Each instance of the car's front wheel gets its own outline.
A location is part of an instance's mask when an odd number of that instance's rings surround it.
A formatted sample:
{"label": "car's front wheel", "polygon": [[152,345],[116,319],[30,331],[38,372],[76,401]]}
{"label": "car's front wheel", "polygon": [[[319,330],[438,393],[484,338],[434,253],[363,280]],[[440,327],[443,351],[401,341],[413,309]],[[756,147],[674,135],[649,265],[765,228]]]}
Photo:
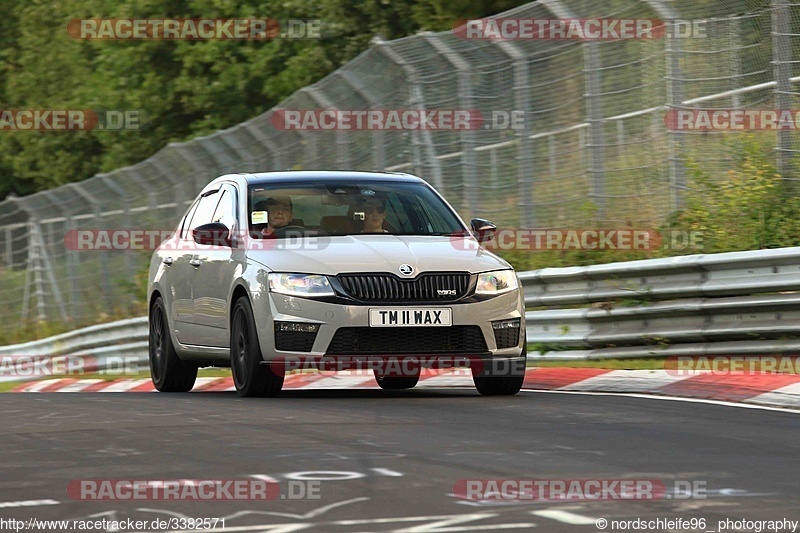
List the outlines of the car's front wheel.
{"label": "car's front wheel", "polygon": [[149,332],[149,361],[152,380],[156,389],[161,392],[188,392],[193,388],[197,375],[198,367],[194,364],[181,360],[176,353],[171,337],[166,316],[166,308],[162,298],[158,296],[150,309]]}
{"label": "car's front wheel", "polygon": [[236,303],[233,310],[231,334],[231,368],[235,387],[239,395],[243,397],[269,397],[276,396],[282,389],[284,378],[274,373],[270,365],[261,365],[262,359],[253,312],[248,298],[242,296]]}
{"label": "car's front wheel", "polygon": [[515,395],[520,391],[524,381],[524,376],[491,376],[489,377],[474,377],[473,380],[476,388],[481,395],[491,396],[506,395]]}
{"label": "car's front wheel", "polygon": [[380,388],[387,390],[399,390],[410,389],[416,386],[420,377],[419,371],[415,375],[407,376],[386,376],[381,374],[375,369],[375,379]]}
{"label": "car's front wheel", "polygon": [[493,361],[485,362],[483,367],[480,371],[473,367],[473,381],[478,392],[482,395],[490,396],[515,395],[521,390],[525,376],[527,350],[525,346],[519,360]]}

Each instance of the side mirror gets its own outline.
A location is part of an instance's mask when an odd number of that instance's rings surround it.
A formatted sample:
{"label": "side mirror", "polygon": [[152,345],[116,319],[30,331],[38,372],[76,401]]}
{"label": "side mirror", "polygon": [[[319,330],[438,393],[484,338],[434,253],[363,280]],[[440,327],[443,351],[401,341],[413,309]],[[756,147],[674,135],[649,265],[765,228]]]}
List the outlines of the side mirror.
{"label": "side mirror", "polygon": [[482,243],[489,241],[494,238],[495,233],[497,229],[497,226],[488,220],[476,218],[471,220],[471,227],[474,234],[479,242]]}
{"label": "side mirror", "polygon": [[232,247],[232,242],[230,236],[230,230],[222,223],[217,222],[202,225],[192,230],[192,235],[195,242],[202,245],[221,246]]}

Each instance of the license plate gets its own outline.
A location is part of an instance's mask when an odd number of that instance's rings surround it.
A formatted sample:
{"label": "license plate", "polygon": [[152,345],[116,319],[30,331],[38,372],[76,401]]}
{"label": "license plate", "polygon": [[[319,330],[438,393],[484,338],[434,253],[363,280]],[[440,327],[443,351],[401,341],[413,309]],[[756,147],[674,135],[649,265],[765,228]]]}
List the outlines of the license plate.
{"label": "license plate", "polygon": [[377,308],[369,310],[369,326],[374,327],[420,326],[452,326],[451,308],[427,308],[381,309]]}

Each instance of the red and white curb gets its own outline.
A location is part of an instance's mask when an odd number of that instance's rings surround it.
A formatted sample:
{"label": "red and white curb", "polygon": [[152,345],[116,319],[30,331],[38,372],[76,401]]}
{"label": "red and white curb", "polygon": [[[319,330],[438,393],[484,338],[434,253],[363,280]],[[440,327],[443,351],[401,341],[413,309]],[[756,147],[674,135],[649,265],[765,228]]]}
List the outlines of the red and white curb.
{"label": "red and white curb", "polygon": [[[531,390],[633,393],[736,402],[800,409],[800,374],[732,374],[699,373],[684,376],[662,370],[613,370],[589,368],[530,368],[527,372],[523,389]],[[63,378],[25,383],[15,388],[11,392],[153,392],[154,388],[150,379],[121,379],[113,381]],[[335,373],[305,373],[286,376],[284,386],[286,390],[357,389],[373,389],[378,387],[371,373],[352,371],[343,371]],[[430,388],[473,387],[473,381],[468,371],[432,371],[424,370],[417,388]],[[213,378],[198,378],[192,392],[217,392],[236,391],[231,377],[217,377]]]}

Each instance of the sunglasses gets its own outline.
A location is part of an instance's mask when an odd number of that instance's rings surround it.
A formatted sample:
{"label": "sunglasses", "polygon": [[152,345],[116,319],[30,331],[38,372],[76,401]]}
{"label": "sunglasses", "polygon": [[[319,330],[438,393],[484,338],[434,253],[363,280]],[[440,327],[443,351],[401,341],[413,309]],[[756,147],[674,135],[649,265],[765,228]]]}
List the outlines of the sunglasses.
{"label": "sunglasses", "polygon": [[375,212],[380,213],[384,213],[386,209],[385,206],[372,206],[366,205],[368,206],[363,206],[362,208],[365,213],[371,213]]}

